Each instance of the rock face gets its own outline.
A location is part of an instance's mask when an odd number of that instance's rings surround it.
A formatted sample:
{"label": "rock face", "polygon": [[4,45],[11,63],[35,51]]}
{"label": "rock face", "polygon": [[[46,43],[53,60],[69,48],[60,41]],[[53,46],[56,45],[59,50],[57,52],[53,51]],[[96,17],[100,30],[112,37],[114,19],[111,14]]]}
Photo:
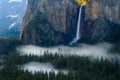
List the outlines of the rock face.
{"label": "rock face", "polygon": [[34,44],[42,44],[46,45],[55,44],[65,44],[71,40],[74,36],[76,31],[75,31],[77,23],[76,24],[77,20],[78,14],[77,16],[78,10],[77,11],[78,6],[75,4],[72,3],[74,2],[67,0],[35,0],[37,1],[32,0],[28,0],[28,5],[25,17],[24,17],[22,29],[20,36],[20,40],[27,44],[31,43]]}
{"label": "rock face", "polygon": [[[88,33],[86,34],[84,34],[84,32],[89,32],[90,36],[91,39],[95,39],[96,41],[96,39],[100,41],[102,40],[106,40],[107,37],[111,37],[111,36],[110,32],[111,33],[115,34],[113,32],[117,31],[115,30],[116,31],[111,31],[111,29],[116,29],[114,28],[120,29],[120,13],[119,15],[120,11],[120,0],[89,0],[88,5],[86,5],[85,12],[85,16],[84,21],[87,25],[84,26],[86,27],[85,30],[83,29],[83,37],[88,37]],[[120,34],[119,32],[115,33],[117,34],[118,37]],[[117,35],[113,35],[114,37]],[[87,31],[86,30],[87,28]]]}
{"label": "rock face", "polygon": [[120,11],[120,0],[91,0],[88,2],[88,6],[87,4],[85,11],[86,15],[86,19],[90,19],[95,20],[97,19],[99,15],[102,15],[109,20],[115,23],[116,23],[120,24],[120,13],[119,15]]}
{"label": "rock face", "polygon": [[[22,30],[20,36],[20,40],[24,42],[22,43],[29,44],[40,44],[45,45],[62,44],[66,44],[68,43],[75,37],[76,33],[79,8],[79,6],[73,1],[75,0],[28,0],[28,4],[26,13],[23,21]],[[87,5],[84,8],[82,12],[82,17],[81,24],[82,22],[81,32],[80,34],[82,38],[80,39],[90,39],[102,41],[102,40],[106,40],[106,38],[110,36],[111,31],[113,32],[111,29],[115,27],[120,28],[118,25],[120,25],[120,0],[89,0]],[[118,26],[116,26],[112,25],[114,24]]]}

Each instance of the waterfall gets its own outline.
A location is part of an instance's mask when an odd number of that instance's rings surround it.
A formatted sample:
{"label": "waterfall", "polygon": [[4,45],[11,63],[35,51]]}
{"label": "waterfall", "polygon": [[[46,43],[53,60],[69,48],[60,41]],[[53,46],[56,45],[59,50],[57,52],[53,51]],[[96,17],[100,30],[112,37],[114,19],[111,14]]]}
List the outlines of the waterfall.
{"label": "waterfall", "polygon": [[71,45],[77,42],[80,38],[80,32],[81,20],[81,16],[82,8],[82,4],[79,11],[79,16],[77,26],[76,37],[68,44]]}

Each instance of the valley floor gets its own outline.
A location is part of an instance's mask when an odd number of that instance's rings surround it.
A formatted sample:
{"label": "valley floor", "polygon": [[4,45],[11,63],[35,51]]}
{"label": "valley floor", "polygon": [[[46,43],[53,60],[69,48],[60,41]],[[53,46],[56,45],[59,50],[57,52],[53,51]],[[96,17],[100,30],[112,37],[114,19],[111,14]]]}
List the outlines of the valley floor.
{"label": "valley floor", "polygon": [[[18,46],[21,45],[17,40],[8,40],[7,39],[7,44],[6,41],[1,39],[2,43],[0,43],[1,47],[1,54],[2,52],[0,59],[1,59],[0,66],[0,80],[89,80],[120,80],[120,58],[119,49],[117,46],[117,48],[113,48],[114,46],[113,44],[105,43],[101,43],[92,45],[84,44],[79,44],[79,45],[75,47],[66,46],[60,45],[62,46],[48,47],[41,47],[32,45]],[[2,46],[2,45],[6,43],[7,45]],[[116,50],[117,49],[118,49],[118,51]]]}

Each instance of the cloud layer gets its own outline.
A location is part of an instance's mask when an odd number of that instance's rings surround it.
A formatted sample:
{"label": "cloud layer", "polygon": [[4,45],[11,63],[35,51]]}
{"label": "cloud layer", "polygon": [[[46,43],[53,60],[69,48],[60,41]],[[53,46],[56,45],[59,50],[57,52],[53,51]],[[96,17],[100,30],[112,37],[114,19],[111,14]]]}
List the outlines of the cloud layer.
{"label": "cloud layer", "polygon": [[108,59],[112,60],[110,59],[120,59],[120,55],[119,54],[109,53],[109,49],[113,46],[111,44],[105,43],[98,43],[100,44],[92,45],[81,44],[77,47],[73,47],[63,46],[57,46],[48,48],[38,47],[40,46],[29,45],[17,47],[17,52],[19,52],[21,56],[22,55],[31,55],[29,54],[40,56],[40,55],[44,55],[45,52],[48,52],[48,54],[53,54],[53,55],[57,53],[58,55],[62,55],[66,56],[71,55],[86,56],[90,57],[94,59],[99,58],[99,59],[101,58]]}

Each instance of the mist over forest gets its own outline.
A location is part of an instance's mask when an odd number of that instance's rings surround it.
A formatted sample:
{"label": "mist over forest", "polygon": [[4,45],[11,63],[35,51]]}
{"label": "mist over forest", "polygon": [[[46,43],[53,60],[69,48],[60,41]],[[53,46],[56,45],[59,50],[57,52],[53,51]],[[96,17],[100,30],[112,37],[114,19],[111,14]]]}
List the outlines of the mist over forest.
{"label": "mist over forest", "polygon": [[120,80],[120,13],[120,0],[0,0],[0,80]]}

